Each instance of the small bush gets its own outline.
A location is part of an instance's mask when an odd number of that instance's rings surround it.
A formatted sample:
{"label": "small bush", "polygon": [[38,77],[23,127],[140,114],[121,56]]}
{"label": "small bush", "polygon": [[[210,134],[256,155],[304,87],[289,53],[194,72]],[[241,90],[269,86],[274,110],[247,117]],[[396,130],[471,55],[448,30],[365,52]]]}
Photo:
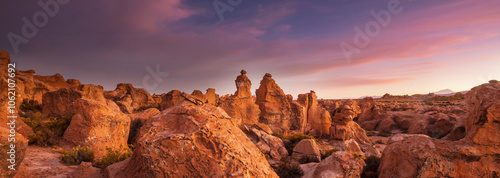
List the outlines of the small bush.
{"label": "small bush", "polygon": [[312,136],[304,134],[295,134],[297,135],[292,135],[288,137],[291,142],[293,142],[297,143],[304,139],[311,139],[315,140],[316,139]]}
{"label": "small bush", "polygon": [[328,157],[335,152],[340,151],[337,149],[331,149],[325,152],[325,153],[321,155],[321,158],[322,160]]}
{"label": "small bush", "polygon": [[33,113],[33,118],[21,118],[26,124],[32,128],[35,133],[36,134],[28,136],[29,144],[37,144],[43,146],[52,145],[57,144],[57,140],[62,137],[65,131],[69,125],[71,121],[72,116],[51,117],[47,117],[43,116],[40,112]]}
{"label": "small bush", "polygon": [[275,170],[275,171],[279,177],[284,178],[298,178],[302,177],[304,173],[300,167],[300,164],[297,162],[295,162],[288,157],[285,157],[281,159],[281,161]]}
{"label": "small bush", "polygon": [[42,110],[41,105],[39,105],[37,101],[33,100],[28,100],[30,101],[24,100],[23,101],[20,107],[18,108],[22,111],[32,111],[37,112],[35,111],[40,111]]}
{"label": "small bush", "polygon": [[353,153],[354,158],[360,158],[364,160],[368,159],[363,155],[358,153]]}
{"label": "small bush", "polygon": [[61,150],[61,154],[60,159],[65,163],[69,165],[77,165],[81,163],[82,162],[92,162],[94,159],[94,153],[92,148],[90,147],[84,147],[78,146],[76,147],[75,147],[70,151]]}
{"label": "small bush", "polygon": [[130,157],[132,154],[133,153],[131,149],[127,149],[126,152],[122,153],[118,150],[114,150],[111,148],[107,147],[106,150],[107,148],[108,153],[100,159],[97,163],[100,167],[105,168],[110,165],[124,160]]}
{"label": "small bush", "polygon": [[[294,135],[286,135],[288,136],[279,135],[276,137],[287,139],[283,141],[285,142],[284,143],[285,147],[289,153],[290,156],[293,152],[293,149],[296,145],[299,142],[304,139],[311,139],[315,140],[316,139],[312,136],[304,134],[296,134]],[[280,136],[282,137],[279,137]]]}

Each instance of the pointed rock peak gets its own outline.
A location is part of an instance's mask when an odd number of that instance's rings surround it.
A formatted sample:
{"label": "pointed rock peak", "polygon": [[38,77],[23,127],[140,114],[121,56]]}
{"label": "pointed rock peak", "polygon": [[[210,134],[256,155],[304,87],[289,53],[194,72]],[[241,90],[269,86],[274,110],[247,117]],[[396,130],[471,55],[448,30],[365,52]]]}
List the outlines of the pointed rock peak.
{"label": "pointed rock peak", "polygon": [[245,75],[247,72],[245,70],[241,70],[241,73],[240,71],[241,75]]}
{"label": "pointed rock peak", "polygon": [[266,73],[265,76],[266,77],[272,78],[272,74],[268,73]]}

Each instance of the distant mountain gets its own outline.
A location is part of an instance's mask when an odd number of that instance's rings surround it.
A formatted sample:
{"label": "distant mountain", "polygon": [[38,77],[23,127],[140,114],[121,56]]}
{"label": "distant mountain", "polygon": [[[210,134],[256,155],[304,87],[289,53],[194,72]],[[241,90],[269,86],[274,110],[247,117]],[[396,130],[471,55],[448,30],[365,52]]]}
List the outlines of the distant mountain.
{"label": "distant mountain", "polygon": [[449,89],[443,89],[445,90],[436,91],[438,92],[433,92],[433,94],[441,96],[450,96],[455,94],[456,92],[453,91]]}
{"label": "distant mountain", "polygon": [[383,97],[381,96],[363,96],[356,99],[362,99],[367,97],[371,97],[375,99],[378,99]]}

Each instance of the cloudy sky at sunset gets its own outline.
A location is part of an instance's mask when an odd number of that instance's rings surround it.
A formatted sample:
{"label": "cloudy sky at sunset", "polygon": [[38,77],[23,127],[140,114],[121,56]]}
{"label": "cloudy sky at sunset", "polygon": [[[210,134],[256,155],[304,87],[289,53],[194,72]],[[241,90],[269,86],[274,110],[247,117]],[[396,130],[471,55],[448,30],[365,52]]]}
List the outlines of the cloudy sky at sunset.
{"label": "cloudy sky at sunset", "polygon": [[[232,4],[225,0],[103,0],[70,1],[66,4],[59,4],[59,12],[47,17],[48,22],[37,27],[38,32],[25,43],[19,44],[17,54],[8,37],[9,32],[23,37],[24,16],[31,23],[34,16],[42,17],[43,9],[35,0],[0,1],[0,49],[9,51],[12,59],[21,70],[34,69],[40,75],[62,74],[66,78],[77,78],[83,83],[98,84],[112,91],[118,83],[131,83],[137,87],[144,87],[152,93],[165,93],[174,89],[190,93],[194,90],[216,89],[216,94],[233,94],[236,88],[234,81],[240,70],[245,69],[253,84],[252,91],[256,89],[265,73],[271,73],[284,92],[295,95],[315,90],[319,98],[338,98],[390,94],[404,94],[427,93],[444,89],[463,91],[492,79],[500,79],[500,1],[448,0],[435,1],[425,0],[401,1],[398,7],[395,0],[359,1],[354,0],[280,1],[258,0],[241,0],[240,4]],[[361,29],[370,42],[360,45],[354,41],[359,35],[355,28]],[[159,80],[149,77],[151,69],[155,72],[157,65],[166,75]],[[359,50],[347,58],[341,47],[343,43]],[[382,16],[386,23],[382,24],[371,12],[382,14],[389,11],[390,19]],[[231,10],[222,13],[222,21],[213,3]],[[54,0],[40,0],[40,2],[58,2]],[[143,83],[145,78],[149,79],[147,84]]]}

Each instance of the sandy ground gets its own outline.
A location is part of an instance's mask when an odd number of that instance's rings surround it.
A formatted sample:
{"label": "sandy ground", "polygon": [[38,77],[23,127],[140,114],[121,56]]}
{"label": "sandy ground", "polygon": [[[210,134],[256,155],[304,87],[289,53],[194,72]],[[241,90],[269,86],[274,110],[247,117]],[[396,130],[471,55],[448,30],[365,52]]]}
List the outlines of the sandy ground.
{"label": "sandy ground", "polygon": [[76,170],[78,166],[67,166],[59,160],[60,153],[57,151],[53,151],[51,147],[28,146],[27,148],[26,155],[23,161],[27,168],[34,177],[38,177],[61,178],[65,178],[67,177]]}

